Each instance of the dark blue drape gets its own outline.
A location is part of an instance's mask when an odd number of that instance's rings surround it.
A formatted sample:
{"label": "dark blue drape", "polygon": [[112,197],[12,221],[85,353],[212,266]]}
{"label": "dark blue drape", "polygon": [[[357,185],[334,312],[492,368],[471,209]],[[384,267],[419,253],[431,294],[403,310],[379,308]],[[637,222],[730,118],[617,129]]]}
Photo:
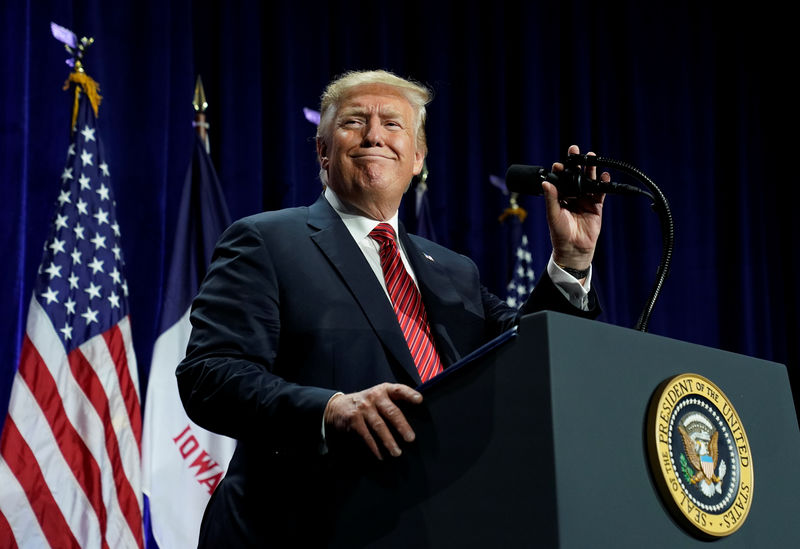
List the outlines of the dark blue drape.
{"label": "dark blue drape", "polygon": [[[179,197],[193,145],[191,100],[195,75],[202,74],[209,99],[212,153],[233,219],[262,210],[310,203],[320,191],[313,143],[314,127],[302,116],[302,107],[317,107],[319,93],[332,76],[354,68],[385,68],[430,84],[437,94],[429,109],[429,201],[439,241],[474,258],[491,290],[503,293],[510,259],[505,246],[506,229],[496,220],[508,202],[489,182],[489,174],[502,175],[509,163],[548,164],[562,157],[570,143],[638,166],[661,186],[672,202],[677,229],[677,247],[671,275],[651,321],[651,332],[786,363],[794,380],[800,360],[796,250],[800,232],[793,218],[793,99],[784,75],[791,67],[788,23],[755,7],[734,14],[697,2],[619,2],[612,7],[581,1],[512,3],[467,1],[352,4],[303,2],[71,1],[16,0],[3,6],[0,24],[0,162],[2,254],[0,356],[0,416],[4,417],[32,285],[52,212],[67,146],[71,96],[60,89],[68,71],[63,50],[48,32],[51,20],[97,39],[87,56],[87,70],[101,85],[100,129],[111,168],[131,296],[132,324],[142,381],[146,380]],[[594,280],[604,301],[604,321],[632,327],[652,283],[660,253],[659,223],[644,199],[608,197]],[[545,267],[550,247],[541,199],[523,199],[537,274]],[[413,208],[409,202],[402,213],[413,228]]]}

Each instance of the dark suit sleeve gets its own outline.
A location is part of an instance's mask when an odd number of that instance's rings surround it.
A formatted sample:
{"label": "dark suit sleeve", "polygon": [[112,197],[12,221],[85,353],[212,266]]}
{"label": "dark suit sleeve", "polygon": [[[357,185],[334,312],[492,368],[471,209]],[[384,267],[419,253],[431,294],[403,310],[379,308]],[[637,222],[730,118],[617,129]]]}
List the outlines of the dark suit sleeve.
{"label": "dark suit sleeve", "polygon": [[554,311],[590,319],[596,318],[601,312],[596,292],[593,288],[588,293],[588,310],[583,310],[574,306],[554,284],[545,270],[528,299],[520,309],[520,315],[546,310]]}
{"label": "dark suit sleeve", "polygon": [[279,350],[281,325],[279,284],[273,262],[258,230],[246,220],[233,224],[222,236],[212,259],[212,264],[192,308],[191,321],[193,326],[186,357],[176,371],[181,398],[190,417],[204,428],[242,440],[255,437],[272,450],[297,449],[316,451],[320,442],[321,421],[325,406],[334,391],[290,383],[274,373]]}
{"label": "dark suit sleeve", "polygon": [[493,337],[514,326],[522,316],[536,312],[547,310],[563,313],[590,319],[596,318],[601,312],[597,295],[594,289],[589,292],[588,299],[589,308],[585,311],[573,305],[555,285],[545,270],[525,303],[517,310],[507,305],[506,302],[482,288],[482,298],[485,317],[488,323],[488,336]]}

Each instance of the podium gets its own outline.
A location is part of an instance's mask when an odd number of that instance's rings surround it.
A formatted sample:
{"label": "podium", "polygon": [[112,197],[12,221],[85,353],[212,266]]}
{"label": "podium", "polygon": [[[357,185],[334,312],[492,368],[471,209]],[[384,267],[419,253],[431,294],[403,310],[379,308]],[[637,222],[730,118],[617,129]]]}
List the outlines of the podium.
{"label": "podium", "polygon": [[341,464],[339,489],[333,495],[338,513],[330,547],[478,548],[495,547],[701,547],[709,545],[672,517],[657,488],[649,464],[645,440],[648,407],[657,387],[667,378],[689,372],[709,378],[725,393],[736,409],[749,439],[754,471],[752,502],[748,517],[738,531],[714,541],[714,547],[800,547],[800,522],[796,519],[800,504],[800,437],[786,369],[783,365],[546,311],[523,318],[515,334],[423,387],[424,404],[403,408],[418,437],[415,442],[403,446],[403,455],[380,462],[368,456]]}

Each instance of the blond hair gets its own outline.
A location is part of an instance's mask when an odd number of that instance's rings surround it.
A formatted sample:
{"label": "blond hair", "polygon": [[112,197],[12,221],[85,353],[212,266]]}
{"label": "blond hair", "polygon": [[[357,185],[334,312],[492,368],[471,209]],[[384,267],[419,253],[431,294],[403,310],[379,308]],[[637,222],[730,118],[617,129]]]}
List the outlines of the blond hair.
{"label": "blond hair", "polygon": [[[330,143],[333,131],[333,124],[341,102],[352,90],[360,86],[380,84],[395,88],[409,102],[415,115],[414,133],[418,150],[427,151],[426,138],[424,126],[426,118],[426,104],[430,102],[432,95],[431,89],[415,81],[402,78],[388,71],[382,70],[372,70],[370,71],[350,71],[334,79],[326,88],[321,96],[320,113],[320,122],[317,129],[316,137],[326,143]],[[327,176],[322,169],[319,176],[326,183]]]}

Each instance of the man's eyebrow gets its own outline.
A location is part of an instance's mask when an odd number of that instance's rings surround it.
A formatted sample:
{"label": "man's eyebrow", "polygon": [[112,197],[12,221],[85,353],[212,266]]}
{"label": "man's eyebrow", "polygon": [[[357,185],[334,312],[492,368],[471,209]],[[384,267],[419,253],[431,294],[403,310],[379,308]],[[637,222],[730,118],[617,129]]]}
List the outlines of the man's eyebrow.
{"label": "man's eyebrow", "polygon": [[[352,116],[367,116],[370,109],[364,106],[358,105],[351,105],[340,109],[337,118]],[[380,109],[378,113],[381,118],[402,118],[403,114],[402,111],[391,106],[387,106]]]}
{"label": "man's eyebrow", "polygon": [[339,117],[343,117],[357,115],[365,115],[367,112],[366,108],[359,106],[350,106],[342,108],[339,112]]}
{"label": "man's eyebrow", "polygon": [[403,114],[400,110],[388,107],[380,112],[380,116],[384,118],[389,118],[398,119],[403,118]]}

